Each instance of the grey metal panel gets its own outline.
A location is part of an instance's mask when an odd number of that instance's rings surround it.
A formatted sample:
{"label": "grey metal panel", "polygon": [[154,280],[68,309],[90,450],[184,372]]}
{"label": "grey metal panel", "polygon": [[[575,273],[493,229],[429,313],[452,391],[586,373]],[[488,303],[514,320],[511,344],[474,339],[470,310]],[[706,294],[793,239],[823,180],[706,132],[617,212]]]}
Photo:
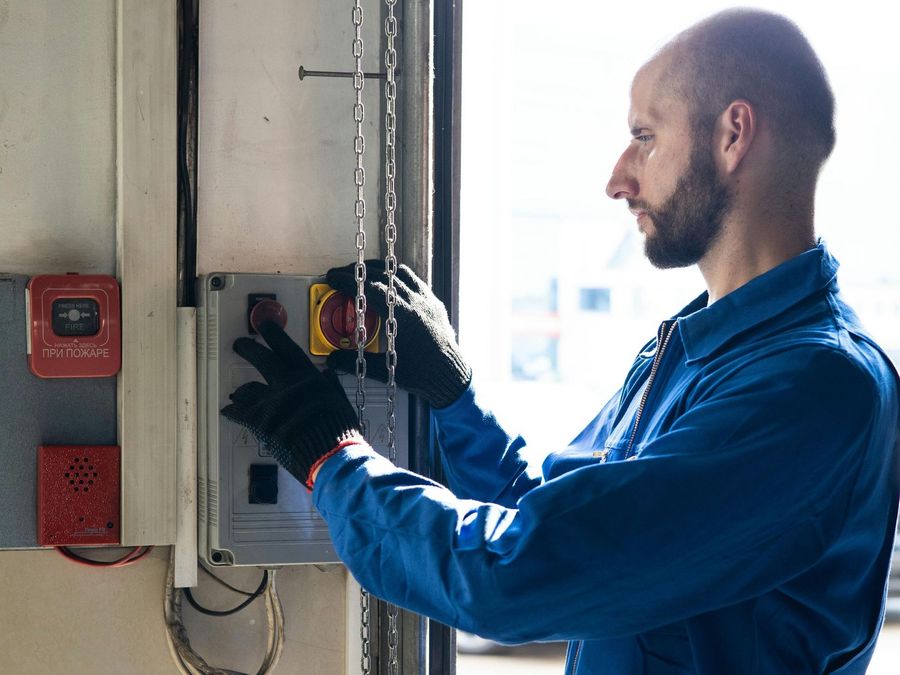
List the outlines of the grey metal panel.
{"label": "grey metal panel", "polygon": [[32,375],[27,366],[26,345],[25,289],[28,279],[25,275],[0,275],[0,414],[0,513],[4,514],[0,532],[0,548],[37,548],[36,510],[36,458],[38,446],[44,444],[116,444],[116,378],[56,379],[42,379]]}

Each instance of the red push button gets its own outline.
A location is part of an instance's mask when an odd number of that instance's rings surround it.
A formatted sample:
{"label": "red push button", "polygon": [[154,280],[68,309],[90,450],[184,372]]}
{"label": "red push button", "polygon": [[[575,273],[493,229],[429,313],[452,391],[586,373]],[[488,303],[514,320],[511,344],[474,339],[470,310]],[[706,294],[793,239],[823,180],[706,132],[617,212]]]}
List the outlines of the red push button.
{"label": "red push button", "polygon": [[285,308],[279,302],[269,299],[264,299],[255,304],[250,314],[250,324],[258,334],[260,325],[267,321],[271,321],[275,323],[284,330],[287,323],[288,316]]}

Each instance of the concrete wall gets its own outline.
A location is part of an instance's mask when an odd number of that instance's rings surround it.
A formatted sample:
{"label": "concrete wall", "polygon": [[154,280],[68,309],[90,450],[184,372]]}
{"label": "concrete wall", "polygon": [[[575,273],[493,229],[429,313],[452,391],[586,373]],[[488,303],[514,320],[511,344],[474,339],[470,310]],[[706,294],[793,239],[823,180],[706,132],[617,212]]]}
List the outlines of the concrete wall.
{"label": "concrete wall", "polygon": [[[353,257],[353,92],[350,80],[298,79],[297,69],[347,70],[352,69],[350,7],[330,0],[203,1],[200,43],[199,196],[199,273],[220,270],[315,274]],[[115,269],[116,147],[115,74],[116,8],[115,0],[0,0],[0,271],[30,274],[68,271],[114,273]],[[0,672],[31,673],[66,672],[163,674],[176,672],[166,647],[163,619],[163,592],[168,549],[160,548],[139,564],[123,569],[101,570],[78,566],[52,551],[0,551]],[[357,659],[346,651],[355,616],[345,608],[357,605],[342,566],[283,568],[277,576],[286,616],[286,649],[276,673],[338,675]],[[261,602],[226,620],[204,617],[186,607],[185,619],[194,648],[216,666],[254,673],[265,649],[265,615]],[[368,213],[377,214],[380,142],[375,133],[382,114],[378,86],[366,83]],[[375,70],[381,53],[379,3],[366,3],[366,70]],[[233,607],[240,599],[201,574],[197,598],[213,608]],[[259,571],[238,569],[220,572],[230,583],[249,590],[258,584]]]}
{"label": "concrete wall", "polygon": [[[76,565],[53,551],[0,551],[0,585],[4,596],[0,612],[0,672],[21,675],[44,675],[67,672],[97,675],[170,675],[178,672],[168,652],[163,619],[163,593],[169,549],[161,547],[135,565],[120,569],[102,570]],[[285,613],[286,644],[275,674],[338,675],[345,672],[345,644],[343,599],[346,575],[342,566],[285,568],[277,572],[277,584]],[[184,619],[193,648],[212,665],[247,673],[256,673],[266,648],[266,618],[262,599],[235,615],[223,618],[204,617],[185,605]],[[195,598],[212,609],[229,609],[244,600],[201,574]],[[234,569],[218,573],[233,585],[252,592],[262,576],[256,569]]]}
{"label": "concrete wall", "polygon": [[57,1],[0,0],[0,203],[0,266],[5,272],[36,273],[90,272],[111,274],[115,271],[115,0],[93,0],[76,3]]}

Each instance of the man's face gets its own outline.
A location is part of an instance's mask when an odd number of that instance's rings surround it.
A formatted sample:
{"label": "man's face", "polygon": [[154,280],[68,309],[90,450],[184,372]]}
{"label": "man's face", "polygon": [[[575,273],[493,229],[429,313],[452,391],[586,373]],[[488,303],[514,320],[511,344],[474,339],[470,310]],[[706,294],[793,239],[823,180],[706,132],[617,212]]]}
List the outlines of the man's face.
{"label": "man's face", "polygon": [[607,194],[613,199],[625,199],[645,236],[644,251],[652,264],[660,268],[683,267],[700,261],[721,232],[723,219],[730,205],[730,192],[719,179],[712,153],[711,132],[699,138],[692,134],[687,103],[674,98],[659,81],[665,67],[664,56],[643,68],[635,78],[632,89],[632,103],[629,119],[633,139],[617,162],[607,188]]}

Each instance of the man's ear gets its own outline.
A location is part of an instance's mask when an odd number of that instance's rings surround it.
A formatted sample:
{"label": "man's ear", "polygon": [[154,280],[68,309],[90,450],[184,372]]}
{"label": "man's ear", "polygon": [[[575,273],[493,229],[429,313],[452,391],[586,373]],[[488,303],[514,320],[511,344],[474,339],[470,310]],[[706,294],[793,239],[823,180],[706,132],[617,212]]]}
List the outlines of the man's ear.
{"label": "man's ear", "polygon": [[720,168],[728,174],[732,174],[737,171],[753,143],[758,133],[758,120],[753,104],[743,99],[737,99],[729,104],[720,116],[717,124],[715,144],[717,159]]}

